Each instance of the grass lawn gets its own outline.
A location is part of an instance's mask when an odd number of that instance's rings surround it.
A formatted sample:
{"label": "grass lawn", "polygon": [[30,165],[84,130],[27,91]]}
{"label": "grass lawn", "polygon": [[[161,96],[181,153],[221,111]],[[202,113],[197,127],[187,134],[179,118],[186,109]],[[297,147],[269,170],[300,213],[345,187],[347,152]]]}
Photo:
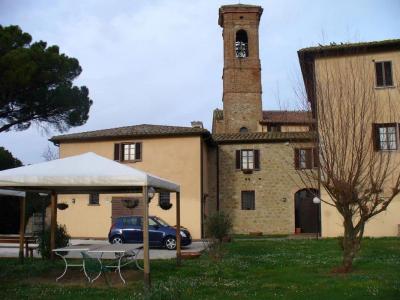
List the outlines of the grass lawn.
{"label": "grass lawn", "polygon": [[[0,258],[0,299],[140,299],[144,298],[149,299],[308,299],[400,299],[400,238],[383,238],[379,239],[364,239],[360,256],[356,259],[354,272],[347,275],[332,274],[331,270],[341,262],[337,239],[315,240],[237,240],[227,245],[226,255],[222,262],[216,264],[204,254],[200,259],[183,261],[183,267],[177,268],[173,260],[151,261],[153,289],[147,296],[143,292],[143,285],[140,279],[141,274],[135,271],[136,280],[131,279],[128,285],[124,287],[117,283],[110,288],[99,279],[99,283],[93,286],[87,285],[82,276],[79,282],[63,281],[57,284],[53,280],[62,270],[62,262],[58,260],[54,263],[37,259],[29,261],[20,266],[16,259]],[[80,273],[74,274],[79,277]]]}

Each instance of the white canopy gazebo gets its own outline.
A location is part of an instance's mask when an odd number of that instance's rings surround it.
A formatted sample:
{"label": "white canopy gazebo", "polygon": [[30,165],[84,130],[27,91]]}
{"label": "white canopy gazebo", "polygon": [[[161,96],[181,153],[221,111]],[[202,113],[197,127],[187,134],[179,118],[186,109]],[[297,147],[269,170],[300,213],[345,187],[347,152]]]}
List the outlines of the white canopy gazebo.
{"label": "white canopy gazebo", "polygon": [[[150,188],[154,188],[156,192],[165,191],[176,193],[177,257],[177,263],[180,264],[180,259],[181,253],[180,246],[181,242],[180,231],[180,186],[169,181],[100,156],[90,152],[83,154],[41,163],[0,171],[0,189],[4,189],[45,193],[51,194],[51,249],[55,248],[55,234],[57,218],[57,194],[82,194],[89,193],[93,191],[101,193],[143,193],[143,199],[149,199],[148,192]],[[144,206],[144,221],[143,228],[144,250],[144,276],[145,282],[150,283],[149,243],[148,222],[148,200]],[[24,231],[20,232],[22,243]],[[20,220],[24,220],[23,215]]]}

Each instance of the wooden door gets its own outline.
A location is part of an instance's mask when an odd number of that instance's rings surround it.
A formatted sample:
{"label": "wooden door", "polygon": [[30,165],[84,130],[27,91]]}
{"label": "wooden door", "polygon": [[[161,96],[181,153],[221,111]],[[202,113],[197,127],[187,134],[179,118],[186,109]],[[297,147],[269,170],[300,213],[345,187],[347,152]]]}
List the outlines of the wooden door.
{"label": "wooden door", "polygon": [[[114,223],[115,219],[122,216],[143,216],[143,200],[138,197],[113,197],[112,200],[112,222]],[[137,200],[139,201],[138,205],[134,208],[130,208],[126,207],[125,202],[126,201],[135,201],[133,200]]]}
{"label": "wooden door", "polygon": [[301,228],[301,233],[314,233],[318,232],[319,228],[319,214],[320,204],[313,204],[313,199],[315,194],[307,190],[300,190],[295,195],[295,228]]}

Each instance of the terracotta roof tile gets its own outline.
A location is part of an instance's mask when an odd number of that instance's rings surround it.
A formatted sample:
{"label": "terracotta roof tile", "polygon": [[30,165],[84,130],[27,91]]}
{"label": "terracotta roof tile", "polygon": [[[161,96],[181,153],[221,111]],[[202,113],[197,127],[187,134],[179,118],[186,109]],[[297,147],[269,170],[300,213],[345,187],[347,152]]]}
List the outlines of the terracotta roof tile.
{"label": "terracotta roof tile", "polygon": [[369,42],[349,43],[331,43],[328,45],[320,45],[312,47],[309,47],[298,50],[298,54],[305,53],[320,53],[330,51],[345,51],[360,50],[377,48],[388,47],[397,47],[397,50],[400,46],[400,39],[389,39],[391,40],[373,41]]}
{"label": "terracotta roof tile", "polygon": [[315,132],[254,132],[252,133],[239,133],[217,134],[213,134],[212,137],[215,142],[220,143],[231,143],[244,142],[242,143],[251,142],[275,142],[296,141],[303,140],[310,141],[316,137]]}
{"label": "terracotta roof tile", "polygon": [[138,125],[114,128],[76,133],[54,136],[49,140],[56,143],[61,142],[83,140],[95,140],[111,138],[122,138],[139,137],[162,136],[173,136],[196,135],[209,135],[208,130],[200,128],[173,126],[142,124],[143,125]]}
{"label": "terracotta roof tile", "polygon": [[310,112],[304,111],[263,111],[263,118],[262,122],[265,123],[286,123],[303,124],[312,123],[313,121],[312,117]]}

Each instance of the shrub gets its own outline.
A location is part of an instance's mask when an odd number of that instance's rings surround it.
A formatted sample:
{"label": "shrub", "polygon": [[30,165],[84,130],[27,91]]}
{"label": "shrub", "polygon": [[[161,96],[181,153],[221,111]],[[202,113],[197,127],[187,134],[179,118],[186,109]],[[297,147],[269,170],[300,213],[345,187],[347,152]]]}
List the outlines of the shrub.
{"label": "shrub", "polygon": [[[41,234],[39,237],[39,243],[38,252],[41,254],[42,258],[50,258],[51,252],[50,248],[51,232],[49,227],[47,227]],[[64,247],[68,245],[69,244],[70,236],[67,232],[65,225],[57,225],[55,240],[55,247],[58,248]]]}
{"label": "shrub", "polygon": [[230,233],[232,229],[232,221],[231,217],[227,214],[222,212],[217,212],[208,217],[206,223],[206,227],[205,229],[207,237],[211,239],[204,241],[206,250],[211,258],[216,262],[221,261],[225,253],[224,244],[223,242],[228,239]]}
{"label": "shrub", "polygon": [[222,242],[225,237],[228,237],[231,232],[232,228],[232,221],[231,217],[227,214],[223,212],[217,212],[208,217],[208,218],[206,222],[206,233],[207,237],[211,238],[216,239],[220,242]]}

